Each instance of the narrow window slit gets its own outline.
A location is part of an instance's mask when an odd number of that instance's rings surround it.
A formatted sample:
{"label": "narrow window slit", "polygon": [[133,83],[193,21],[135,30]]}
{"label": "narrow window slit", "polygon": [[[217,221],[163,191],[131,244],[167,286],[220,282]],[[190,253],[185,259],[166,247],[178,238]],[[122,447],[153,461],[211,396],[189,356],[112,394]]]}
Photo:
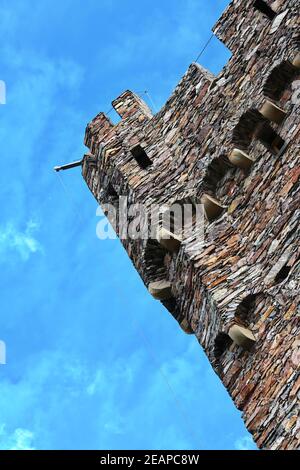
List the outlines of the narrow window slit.
{"label": "narrow window slit", "polygon": [[275,278],[274,279],[274,285],[282,283],[288,276],[290,272],[292,267],[287,265],[284,265],[277,274]]}
{"label": "narrow window slit", "polygon": [[233,342],[231,338],[225,333],[219,333],[216,338],[215,340],[214,347],[214,355],[216,360],[219,360],[226,350],[228,350],[231,345]]}
{"label": "narrow window slit", "polygon": [[261,0],[255,0],[253,4],[253,7],[257,10],[259,11],[266,16],[272,21],[276,17],[276,13],[265,1]]}
{"label": "narrow window slit", "polygon": [[139,145],[138,145],[131,149],[131,153],[133,157],[141,168],[143,169],[147,169],[151,164],[152,166],[152,161],[148,156],[144,149]]}
{"label": "narrow window slit", "polygon": [[112,198],[114,199],[118,199],[118,195],[116,191],[112,185],[112,184],[109,183],[108,187],[107,188],[107,195]]}

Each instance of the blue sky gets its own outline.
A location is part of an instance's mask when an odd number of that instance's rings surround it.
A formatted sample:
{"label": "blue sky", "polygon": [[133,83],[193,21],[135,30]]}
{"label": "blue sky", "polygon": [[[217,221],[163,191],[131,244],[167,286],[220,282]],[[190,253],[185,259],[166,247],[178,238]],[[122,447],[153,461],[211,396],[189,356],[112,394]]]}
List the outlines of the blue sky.
{"label": "blue sky", "polygon": [[[255,447],[229,397],[211,368],[195,338],[184,334],[166,311],[149,296],[117,240],[99,241],[96,236],[96,204],[76,169],[62,175],[64,186],[52,169],[55,165],[82,158],[85,125],[100,111],[110,109],[110,102],[127,88],[137,92],[148,90],[158,109],[165,101],[174,87],[210,36],[210,29],[228,3],[224,0],[137,1],[133,0],[42,0],[1,0],[0,43],[1,77],[7,85],[7,105],[0,105],[1,179],[0,251],[1,301],[0,336],[7,346],[7,365],[0,365],[0,449],[246,449]],[[228,52],[215,37],[201,59],[202,64],[216,74],[229,58]]]}

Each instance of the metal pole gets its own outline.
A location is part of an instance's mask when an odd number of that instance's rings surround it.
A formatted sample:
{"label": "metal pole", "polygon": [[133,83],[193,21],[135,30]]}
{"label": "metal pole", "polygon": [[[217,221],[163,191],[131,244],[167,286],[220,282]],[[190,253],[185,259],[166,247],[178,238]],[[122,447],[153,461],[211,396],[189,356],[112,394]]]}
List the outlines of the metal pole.
{"label": "metal pole", "polygon": [[78,161],[64,165],[60,166],[55,166],[53,170],[57,172],[66,170],[81,166],[83,161],[84,160],[79,160],[81,161]]}

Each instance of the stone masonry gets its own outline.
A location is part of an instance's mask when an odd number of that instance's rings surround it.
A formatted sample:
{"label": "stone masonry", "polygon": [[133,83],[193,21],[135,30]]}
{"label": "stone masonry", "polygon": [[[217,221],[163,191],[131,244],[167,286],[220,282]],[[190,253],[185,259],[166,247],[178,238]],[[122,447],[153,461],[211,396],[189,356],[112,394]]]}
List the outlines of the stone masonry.
{"label": "stone masonry", "polygon": [[300,63],[299,0],[258,1],[250,0],[233,0],[214,28],[214,34],[232,51],[232,57],[217,77],[197,64],[192,64],[163,108],[154,117],[146,104],[132,92],[126,91],[112,103],[122,120],[115,126],[102,112],[87,126],[85,140],[89,153],[84,156],[82,170],[85,181],[100,204],[111,203],[117,208],[120,196],[127,196],[130,203],[141,203],[149,209],[153,203],[169,207],[176,203],[202,204],[206,215],[204,241],[200,242],[199,226],[186,238],[174,233],[172,243],[163,236],[146,240],[126,239],[117,231],[128,254],[150,293],[164,304],[186,333],[195,334],[215,370],[243,416],[246,426],[261,449],[300,449],[300,419],[299,415],[300,377],[299,371],[300,355],[299,284],[300,276],[299,222],[300,182],[300,131],[299,120],[300,98]]}

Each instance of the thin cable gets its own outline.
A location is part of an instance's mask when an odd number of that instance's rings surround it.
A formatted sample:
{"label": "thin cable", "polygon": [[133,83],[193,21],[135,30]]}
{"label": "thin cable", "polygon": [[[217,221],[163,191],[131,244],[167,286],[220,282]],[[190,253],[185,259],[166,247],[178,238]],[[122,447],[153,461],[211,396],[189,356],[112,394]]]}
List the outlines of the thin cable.
{"label": "thin cable", "polygon": [[[172,395],[177,408],[181,417],[185,423],[188,431],[193,441],[197,442],[198,439],[194,431],[189,417],[186,411],[184,406],[181,402],[169,381],[167,376],[159,364],[159,361],[141,325],[131,316],[131,320],[132,324],[137,330],[149,354],[152,359],[153,363],[157,368]],[[69,189],[64,182],[62,176],[58,173],[59,180],[69,201],[73,207],[74,211],[78,214],[80,219],[82,220],[81,214],[78,211],[75,202],[71,193]],[[126,299],[126,296],[119,290],[122,298]]]}
{"label": "thin cable", "polygon": [[[152,357],[153,362],[156,366],[173,397],[176,406],[183,421],[186,425],[186,428],[189,434],[191,439],[196,443],[198,442],[198,438],[194,431],[189,415],[188,415],[184,406],[181,401],[178,397],[169,380],[167,376],[160,365],[159,366],[159,361],[155,354],[147,337],[144,331],[141,326],[137,325],[138,330],[141,338],[142,338],[150,356]],[[198,449],[198,446],[195,447]]]}
{"label": "thin cable", "polygon": [[[195,434],[188,415],[187,414],[184,406],[178,398],[167,376],[159,364],[159,361],[155,354],[147,337],[142,327],[136,322],[138,321],[132,319],[132,323],[135,324],[140,336],[141,337],[152,360],[158,369],[163,379],[172,395],[177,408],[184,422],[188,424],[187,428],[193,440],[198,441],[196,434]],[[58,171],[58,177],[66,195],[78,216],[82,220],[81,214],[79,213],[72,195],[69,189],[64,182],[62,177]],[[195,61],[195,62],[199,62],[198,61],[207,48],[211,41],[214,36],[214,32],[212,34],[200,52]],[[145,91],[139,94],[142,96],[146,95],[150,102],[155,114],[157,112],[157,108],[149,92]],[[115,110],[113,106],[104,114],[108,115]]]}
{"label": "thin cable", "polygon": [[[151,103],[154,112],[157,113],[157,108],[149,92],[147,91],[144,91],[140,92],[135,92],[140,96],[146,95]],[[195,60],[195,62],[199,62],[198,61],[205,51],[213,38],[215,36],[213,32],[211,35],[200,52]],[[108,115],[112,112],[114,111],[114,107],[112,107],[104,114]]]}
{"label": "thin cable", "polygon": [[[132,319],[132,323],[135,324],[140,336],[141,337],[152,360],[158,369],[163,379],[172,395],[177,408],[184,422],[189,425],[187,427],[192,438],[192,440],[198,441],[197,437],[192,428],[191,423],[189,417],[186,412],[185,408],[182,404],[169,381],[167,376],[161,367],[160,368],[159,362],[143,329],[137,322],[138,321]],[[157,108],[149,92],[147,90],[141,93],[137,93],[140,97],[146,95],[150,102],[153,109],[154,113],[157,113]],[[59,178],[62,185],[67,196],[74,206],[74,201],[72,196],[64,182],[60,174],[58,173]],[[214,32],[212,34],[197,57],[195,61],[196,63],[198,61],[207,48],[211,41],[214,36]],[[115,110],[113,106],[105,113],[108,115]]]}
{"label": "thin cable", "polygon": [[66,196],[69,201],[71,207],[72,205],[74,212],[79,218],[83,223],[84,221],[77,207],[77,205],[70,190],[69,189],[66,185],[60,173],[61,172],[57,172],[57,175],[62,186]]}
{"label": "thin cable", "polygon": [[109,115],[110,113],[114,111],[114,107],[111,107],[105,114],[105,115]]}
{"label": "thin cable", "polygon": [[148,98],[150,102],[152,107],[155,114],[157,113],[157,108],[149,92],[147,91],[144,92],[145,94]]}
{"label": "thin cable", "polygon": [[[186,425],[189,434],[193,441],[198,442],[198,439],[192,425],[189,417],[184,406],[181,402],[169,381],[167,376],[159,364],[159,361],[141,325],[131,316],[132,325],[136,328],[154,364],[158,370],[172,395],[177,408],[180,415]],[[73,208],[74,212],[78,215],[80,220],[83,221],[82,217],[77,208],[75,201],[71,192],[65,183],[59,171],[57,174],[66,196],[70,203]],[[125,298],[125,295],[119,291],[121,293],[121,297]]]}
{"label": "thin cable", "polygon": [[141,91],[137,92],[134,92],[140,97],[144,96],[147,92],[148,91]]}
{"label": "thin cable", "polygon": [[[131,322],[134,328],[138,331],[139,335],[143,342],[148,353],[151,358],[154,365],[158,370],[172,395],[177,409],[182,419],[186,426],[187,431],[193,441],[198,442],[198,438],[196,434],[193,429],[193,426],[184,406],[181,401],[178,397],[169,380],[167,376],[163,370],[160,366],[159,361],[144,330],[139,322],[134,317],[130,312]],[[122,298],[126,301],[126,297],[120,289],[118,291]],[[195,447],[198,449],[198,446]]]}
{"label": "thin cable", "polygon": [[212,34],[206,43],[203,48],[200,52],[195,61],[195,62],[199,62],[198,61],[210,43],[213,37],[214,37],[214,33],[212,33]]}

